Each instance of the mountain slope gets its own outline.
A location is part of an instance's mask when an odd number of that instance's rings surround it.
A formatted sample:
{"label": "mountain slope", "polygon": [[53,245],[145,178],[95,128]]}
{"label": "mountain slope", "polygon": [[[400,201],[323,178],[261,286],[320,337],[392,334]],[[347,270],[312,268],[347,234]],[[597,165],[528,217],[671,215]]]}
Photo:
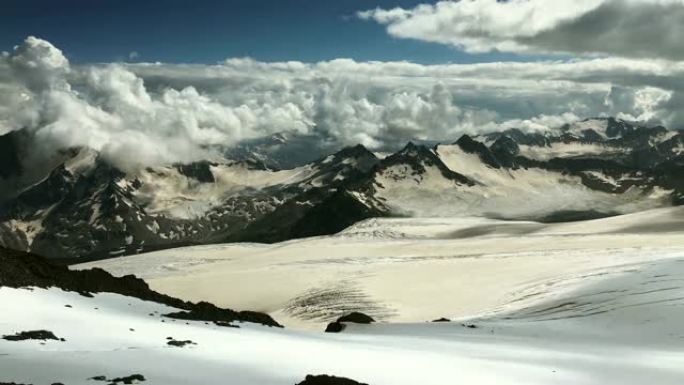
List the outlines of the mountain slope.
{"label": "mountain slope", "polygon": [[[74,149],[63,154],[60,162],[43,177],[17,191],[0,206],[0,245],[36,252],[46,256],[66,258],[105,258],[177,246],[235,241],[270,242],[337,232],[357,221],[373,217],[400,216],[454,216],[475,215],[496,218],[554,221],[606,216],[681,203],[684,198],[683,171],[684,142],[682,133],[611,119],[589,119],[542,134],[512,130],[473,137],[465,135],[452,144],[430,148],[412,143],[381,160],[362,146],[350,147],[298,167],[281,170],[268,166],[265,159],[246,154],[244,159],[215,159],[186,164],[151,167],[126,172],[114,168],[89,149]],[[279,144],[287,143],[288,137],[274,138]]]}
{"label": "mountain slope", "polygon": [[[83,257],[101,258],[182,245],[219,242],[240,231],[252,223],[258,221],[289,201],[305,195],[309,200],[322,201],[328,197],[330,189],[369,170],[378,159],[363,147],[349,148],[305,166],[289,170],[273,171],[251,161],[201,162],[192,164],[150,168],[126,173],[111,166],[87,149],[78,150],[73,157],[55,168],[42,180],[21,191],[0,210],[4,225],[15,237],[3,236],[5,245],[36,252],[50,257],[71,258]],[[293,211],[298,212],[308,209],[305,205]]]}

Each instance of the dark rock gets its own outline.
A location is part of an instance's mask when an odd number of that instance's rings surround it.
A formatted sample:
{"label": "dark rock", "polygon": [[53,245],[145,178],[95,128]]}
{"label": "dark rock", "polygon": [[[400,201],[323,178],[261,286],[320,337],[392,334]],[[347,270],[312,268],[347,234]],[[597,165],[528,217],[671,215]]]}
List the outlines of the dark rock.
{"label": "dark rock", "polygon": [[484,144],[477,141],[473,139],[467,135],[463,135],[456,143],[464,152],[478,155],[481,161],[487,165],[493,168],[501,168],[501,165],[497,159],[492,153]]}
{"label": "dark rock", "polygon": [[610,116],[607,120],[607,125],[606,132],[607,136],[612,138],[619,136],[624,136],[630,132],[635,130],[635,127],[628,123],[624,121],[616,119]]}
{"label": "dark rock", "polygon": [[442,318],[434,320],[431,322],[436,323],[446,323],[451,322],[451,320],[446,318]]}
{"label": "dark rock", "polygon": [[129,384],[133,384],[136,382],[142,382],[146,381],[145,377],[143,375],[139,374],[134,374],[129,376],[125,377],[116,378],[112,380],[109,381],[111,381],[110,385],[116,384],[118,383]]}
{"label": "dark rock", "polygon": [[352,147],[347,147],[334,154],[334,158],[339,159],[338,163],[343,163],[347,159],[354,159],[358,161],[355,167],[364,172],[370,171],[379,161],[377,157],[363,145],[360,144]]}
{"label": "dark rock", "polygon": [[325,330],[326,333],[338,333],[343,331],[346,327],[345,325],[339,322],[333,322],[328,324]]}
{"label": "dark rock", "polygon": [[372,209],[360,202],[346,191],[338,191],[309,210],[291,227],[291,235],[297,238],[314,236],[338,233],[353,224],[368,218],[379,217],[383,216],[382,213]]}
{"label": "dark rock", "polygon": [[[214,321],[214,324],[221,327],[237,328],[241,328],[237,325],[235,325],[228,322],[218,321]],[[209,323],[204,323],[207,324]]]}
{"label": "dark rock", "polygon": [[109,379],[105,376],[97,376],[89,378],[89,380],[107,382],[111,385],[116,385],[120,383],[128,385],[146,381],[145,377],[140,374],[133,374],[133,375],[111,379]]}
{"label": "dark rock", "polygon": [[178,340],[172,339],[167,342],[167,345],[177,347],[183,347],[187,345],[196,345],[196,343],[190,340]]}
{"label": "dark rock", "polygon": [[46,341],[47,340],[51,340],[64,341],[64,339],[61,339],[55,336],[52,332],[44,330],[40,330],[36,331],[26,331],[18,333],[14,335],[6,335],[1,338],[10,341],[38,340]]}
{"label": "dark rock", "polygon": [[526,133],[519,129],[514,128],[500,132],[488,134],[484,135],[487,139],[496,141],[500,137],[506,136],[512,139],[518,144],[523,145],[527,145],[543,147],[550,145],[550,139],[544,135],[539,133]]}
{"label": "dark rock", "polygon": [[349,314],[336,319],[338,320],[327,325],[325,332],[330,333],[338,333],[344,330],[346,327],[345,323],[369,324],[375,322],[373,318],[365,314],[358,312],[353,312]]}
{"label": "dark rock", "polygon": [[205,302],[200,302],[193,306],[189,311],[176,312],[163,315],[166,317],[176,319],[200,321],[218,322],[233,322],[237,321],[258,323],[269,326],[278,327],[283,327],[268,315],[263,313],[247,311],[237,312],[230,309],[225,309],[219,308],[212,304]]}
{"label": "dark rock", "polygon": [[520,153],[520,147],[512,138],[506,135],[503,135],[496,140],[490,147],[491,152],[503,167],[512,168],[517,166],[515,159]]}
{"label": "dark rock", "polygon": [[347,378],[339,377],[324,375],[307,375],[305,380],[296,385],[369,385],[367,384],[358,382]]}
{"label": "dark rock", "polygon": [[349,314],[338,318],[337,322],[344,322],[362,324],[369,324],[375,322],[373,318],[365,314],[358,312],[353,312]]}
{"label": "dark rock", "polygon": [[212,164],[205,161],[188,164],[182,164],[176,165],[176,168],[181,174],[194,179],[201,183],[214,183],[215,179],[211,169]]}

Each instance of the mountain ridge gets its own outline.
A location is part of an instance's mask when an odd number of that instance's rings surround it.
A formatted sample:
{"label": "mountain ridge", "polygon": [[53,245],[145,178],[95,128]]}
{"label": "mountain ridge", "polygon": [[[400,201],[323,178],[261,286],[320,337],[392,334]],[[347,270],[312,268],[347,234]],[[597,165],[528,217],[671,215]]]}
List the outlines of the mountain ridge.
{"label": "mountain ridge", "polygon": [[[684,136],[679,132],[643,126],[608,118],[582,121],[547,134],[525,133],[516,129],[476,136],[463,135],[453,144],[431,148],[411,142],[398,151],[382,159],[362,145],[351,146],[291,169],[276,169],[250,155],[243,159],[207,160],[184,164],[149,167],[134,172],[117,169],[88,149],[75,149],[43,178],[19,191],[0,206],[0,245],[33,252],[51,257],[67,257],[71,259],[100,259],[177,246],[226,242],[269,242],[334,233],[362,219],[386,216],[448,216],[473,215],[520,219],[541,219],[558,212],[603,212],[609,215],[684,202]],[[287,146],[287,136],[278,137],[279,146]]]}

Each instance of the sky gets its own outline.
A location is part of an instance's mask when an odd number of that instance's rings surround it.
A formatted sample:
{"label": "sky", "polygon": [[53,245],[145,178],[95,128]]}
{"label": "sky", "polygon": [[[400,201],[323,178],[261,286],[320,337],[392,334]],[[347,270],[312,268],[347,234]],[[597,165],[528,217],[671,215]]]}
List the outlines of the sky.
{"label": "sky", "polygon": [[388,35],[382,25],[365,21],[356,17],[356,11],[377,8],[412,7],[419,4],[421,0],[340,0],[332,1],[310,0],[168,0],[162,1],[136,0],[3,0],[0,16],[0,47],[7,51],[31,34],[44,39],[58,46],[75,62],[145,61],[154,62],[213,64],[228,57],[249,57],[264,61],[278,61],[295,60],[307,62],[344,58],[385,61],[405,60],[422,63],[464,62],[506,60],[517,60],[517,54],[486,53],[473,56],[453,48],[421,41],[398,39]]}
{"label": "sky", "polygon": [[79,0],[63,1],[3,0],[0,23],[0,135],[21,130],[30,140],[32,153],[48,154],[74,147],[89,147],[120,168],[194,161],[215,155],[214,149],[283,132],[315,137],[323,148],[362,144],[377,151],[397,149],[410,140],[454,141],[462,135],[516,128],[532,132],[550,132],[565,124],[593,117],[610,117],[684,130],[684,4],[684,0],[340,0],[336,1],[292,0],[179,1]]}

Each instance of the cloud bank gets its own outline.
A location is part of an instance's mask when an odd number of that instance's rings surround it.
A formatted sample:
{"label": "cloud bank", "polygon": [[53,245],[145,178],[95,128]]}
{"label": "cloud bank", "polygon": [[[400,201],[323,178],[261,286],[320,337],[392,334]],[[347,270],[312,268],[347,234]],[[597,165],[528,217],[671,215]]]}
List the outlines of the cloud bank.
{"label": "cloud bank", "polygon": [[425,65],[403,62],[360,62],[344,59],[316,63],[286,62],[265,63],[249,59],[230,59],[215,65],[192,65],[156,63],[73,65],[58,48],[41,39],[30,37],[12,51],[0,56],[0,134],[16,130],[26,130],[33,138],[33,152],[48,153],[76,146],[87,146],[99,151],[115,165],[127,169],[143,166],[192,161],[214,156],[217,148],[231,146],[243,140],[261,137],[284,131],[318,136],[326,147],[361,143],[373,149],[392,149],[414,139],[453,141],[464,133],[474,134],[509,127],[517,127],[527,130],[547,130],[567,122],[589,117],[607,115],[666,124],[672,128],[683,128],[684,63],[666,60],[640,60],[624,58],[593,58],[581,60],[454,65]]}
{"label": "cloud bank", "polygon": [[406,38],[451,45],[472,53],[496,51],[527,54],[534,53],[548,54],[603,55],[638,58],[658,58],[676,60],[684,60],[684,0],[678,0],[483,0],[463,0],[459,1],[440,1],[435,4],[423,4],[411,9],[376,9],[359,12],[358,17],[387,25],[388,33],[399,38]]}

